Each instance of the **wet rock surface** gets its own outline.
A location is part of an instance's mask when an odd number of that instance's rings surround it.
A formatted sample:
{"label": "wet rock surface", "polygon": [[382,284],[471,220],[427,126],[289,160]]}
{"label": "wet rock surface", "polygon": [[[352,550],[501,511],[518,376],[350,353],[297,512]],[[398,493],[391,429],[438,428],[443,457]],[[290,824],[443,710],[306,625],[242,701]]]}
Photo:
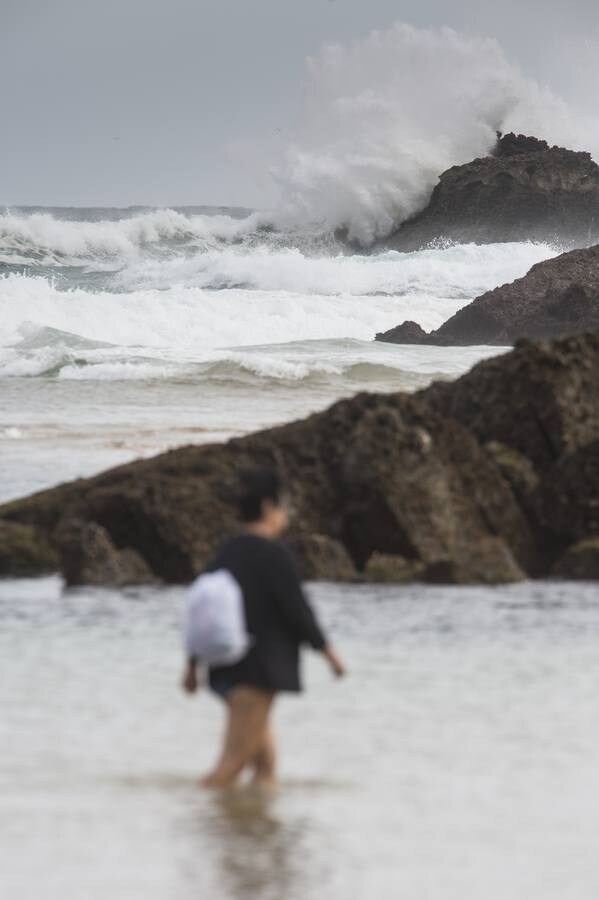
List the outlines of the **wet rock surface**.
{"label": "wet rock surface", "polygon": [[401,225],[384,243],[386,247],[402,251],[415,251],[434,241],[447,240],[463,243],[485,243],[529,240],[560,243],[571,246],[587,246],[599,240],[599,168],[588,153],[550,146],[545,142],[532,137],[510,133],[498,139],[497,145],[488,156],[451,168],[442,174],[425,209]]}
{"label": "wet rock surface", "polygon": [[[236,532],[234,500],[238,470],[255,465],[275,466],[288,486],[295,524],[290,540],[305,578],[345,580],[365,578],[381,581],[413,579],[453,583],[501,583],[550,574],[570,545],[599,536],[599,334],[589,334],[553,342],[521,342],[511,353],[483,362],[454,383],[438,383],[417,394],[356,395],[306,419],[218,445],[186,447],[0,506],[0,518],[27,531],[59,557],[68,583],[122,583],[151,581],[186,582],[204,567],[225,535]],[[18,570],[5,563],[5,574],[21,574]]]}
{"label": "wet rock surface", "polygon": [[386,342],[408,344],[459,345],[510,345],[520,338],[543,339],[572,335],[599,328],[599,245],[585,249],[572,251],[537,264],[522,278],[487,292],[459,311],[436,330],[427,334],[412,322],[406,322],[386,332],[377,334],[375,339]]}

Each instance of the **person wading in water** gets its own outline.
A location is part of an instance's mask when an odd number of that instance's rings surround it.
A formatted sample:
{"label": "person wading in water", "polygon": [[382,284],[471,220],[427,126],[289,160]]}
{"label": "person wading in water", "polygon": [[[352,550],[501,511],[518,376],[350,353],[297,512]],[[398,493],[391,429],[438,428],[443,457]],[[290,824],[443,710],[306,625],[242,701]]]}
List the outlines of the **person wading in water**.
{"label": "person wading in water", "polygon": [[[224,545],[208,568],[209,573],[227,569],[241,587],[247,629],[251,642],[248,653],[236,664],[209,667],[209,685],[227,703],[228,719],[222,752],[215,769],[200,782],[205,787],[226,787],[232,785],[247,766],[253,770],[253,783],[270,785],[275,782],[276,751],[270,720],[273,702],[278,692],[297,692],[301,690],[299,659],[301,645],[307,643],[326,657],[334,674],[339,677],[345,673],[344,664],[328,642],[304,594],[291,557],[279,540],[289,523],[278,476],[270,470],[258,470],[242,475],[239,508],[244,531]],[[193,694],[199,687],[198,662],[192,656],[187,661],[182,683],[185,691]]]}

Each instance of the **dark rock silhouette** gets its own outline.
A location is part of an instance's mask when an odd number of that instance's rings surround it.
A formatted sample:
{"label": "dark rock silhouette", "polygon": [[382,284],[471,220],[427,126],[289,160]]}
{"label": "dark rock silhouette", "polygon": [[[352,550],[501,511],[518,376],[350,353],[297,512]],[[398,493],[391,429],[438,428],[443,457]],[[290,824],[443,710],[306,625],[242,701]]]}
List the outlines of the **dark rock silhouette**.
{"label": "dark rock silhouette", "polygon": [[522,278],[487,292],[459,311],[435,331],[427,334],[413,322],[406,322],[386,332],[377,334],[375,340],[405,344],[416,343],[442,345],[462,345],[483,344],[508,345],[522,337],[540,339],[571,335],[599,328],[599,245],[590,248],[575,250],[537,264]]}
{"label": "dark rock silhouette", "polygon": [[525,153],[543,153],[551,149],[550,145],[545,141],[532,136],[518,135],[512,132],[504,135],[498,131],[496,144],[490,155],[500,158],[505,158],[519,155]]}
{"label": "dark rock silhouette", "polygon": [[376,334],[376,340],[390,343],[407,344],[426,343],[428,335],[417,322],[409,320],[385,332]]}
{"label": "dark rock silhouette", "polygon": [[533,137],[510,133],[498,139],[497,145],[489,155],[449,169],[442,174],[425,209],[402,224],[382,245],[402,251],[418,250],[434,241],[444,240],[482,243],[531,240],[553,242],[572,247],[586,246],[599,241],[599,168],[588,153],[553,147]]}
{"label": "dark rock silhouette", "polygon": [[[204,566],[223,537],[236,529],[233,499],[238,469],[256,464],[276,466],[289,486],[295,522],[290,539],[307,576],[314,578],[401,580],[416,578],[433,582],[505,582],[552,573],[570,547],[599,536],[599,334],[588,334],[549,343],[520,342],[511,353],[481,363],[454,383],[438,383],[416,394],[356,395],[306,419],[219,445],[186,447],[0,506],[0,520],[38,542],[42,569],[48,565],[47,553],[56,554],[68,582],[188,581]],[[18,552],[11,567],[10,553],[4,555],[3,574],[22,574]]]}

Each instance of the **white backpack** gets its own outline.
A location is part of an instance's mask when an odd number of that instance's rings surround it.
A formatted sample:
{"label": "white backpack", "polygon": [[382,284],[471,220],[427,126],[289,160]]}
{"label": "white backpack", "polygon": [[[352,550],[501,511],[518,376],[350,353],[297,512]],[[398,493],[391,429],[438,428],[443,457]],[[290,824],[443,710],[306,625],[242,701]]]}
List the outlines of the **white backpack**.
{"label": "white backpack", "polygon": [[234,664],[246,656],[250,643],[250,637],[247,631],[242,591],[235,577],[226,569],[220,569],[214,572],[202,574],[194,581],[189,589],[184,619],[183,634],[185,648],[188,655],[209,666]]}

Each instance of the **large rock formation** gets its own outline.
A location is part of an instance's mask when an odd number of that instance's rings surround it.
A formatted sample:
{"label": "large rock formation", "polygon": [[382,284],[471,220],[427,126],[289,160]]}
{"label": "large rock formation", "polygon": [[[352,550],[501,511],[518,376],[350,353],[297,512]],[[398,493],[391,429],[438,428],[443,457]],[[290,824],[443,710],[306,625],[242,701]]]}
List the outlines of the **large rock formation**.
{"label": "large rock formation", "polygon": [[[570,457],[581,449],[590,447],[599,440],[599,333],[590,333],[553,342],[520,341],[513,351],[480,363],[455,382],[437,382],[419,394],[429,409],[457,421],[490,450],[501,468],[519,472],[519,479],[525,491],[536,489],[536,479],[545,474],[557,463]],[[510,450],[511,461],[497,452],[497,443]]]}
{"label": "large rock formation", "polygon": [[393,343],[410,344],[461,345],[483,344],[508,345],[522,337],[541,339],[570,335],[599,328],[599,245],[587,249],[575,250],[537,264],[522,278],[487,292],[459,311],[435,331],[427,334],[416,323],[408,321],[388,331],[376,335],[376,340]]}
{"label": "large rock formation", "polygon": [[[437,582],[499,582],[549,573],[571,546],[599,536],[597,461],[599,442],[599,335],[588,335],[548,344],[521,343],[512,353],[482,363],[455,383],[439,383],[417,394],[357,395],[305,420],[213,446],[187,447],[0,506],[0,520],[41,544],[40,564],[47,566],[48,551],[58,554],[67,582],[187,581],[202,568],[225,533],[236,530],[233,501],[237,470],[255,464],[276,466],[288,484],[295,522],[291,540],[309,577],[396,579],[417,578]],[[10,561],[5,558],[3,574],[11,574]]]}
{"label": "large rock formation", "polygon": [[510,134],[499,138],[493,154],[451,168],[442,174],[427,206],[423,211],[403,223],[384,243],[388,248],[404,251],[417,250],[433,241],[446,240],[482,243],[531,240],[554,242],[572,246],[586,246],[599,241],[599,168],[588,153],[549,146],[546,142],[521,135]]}

